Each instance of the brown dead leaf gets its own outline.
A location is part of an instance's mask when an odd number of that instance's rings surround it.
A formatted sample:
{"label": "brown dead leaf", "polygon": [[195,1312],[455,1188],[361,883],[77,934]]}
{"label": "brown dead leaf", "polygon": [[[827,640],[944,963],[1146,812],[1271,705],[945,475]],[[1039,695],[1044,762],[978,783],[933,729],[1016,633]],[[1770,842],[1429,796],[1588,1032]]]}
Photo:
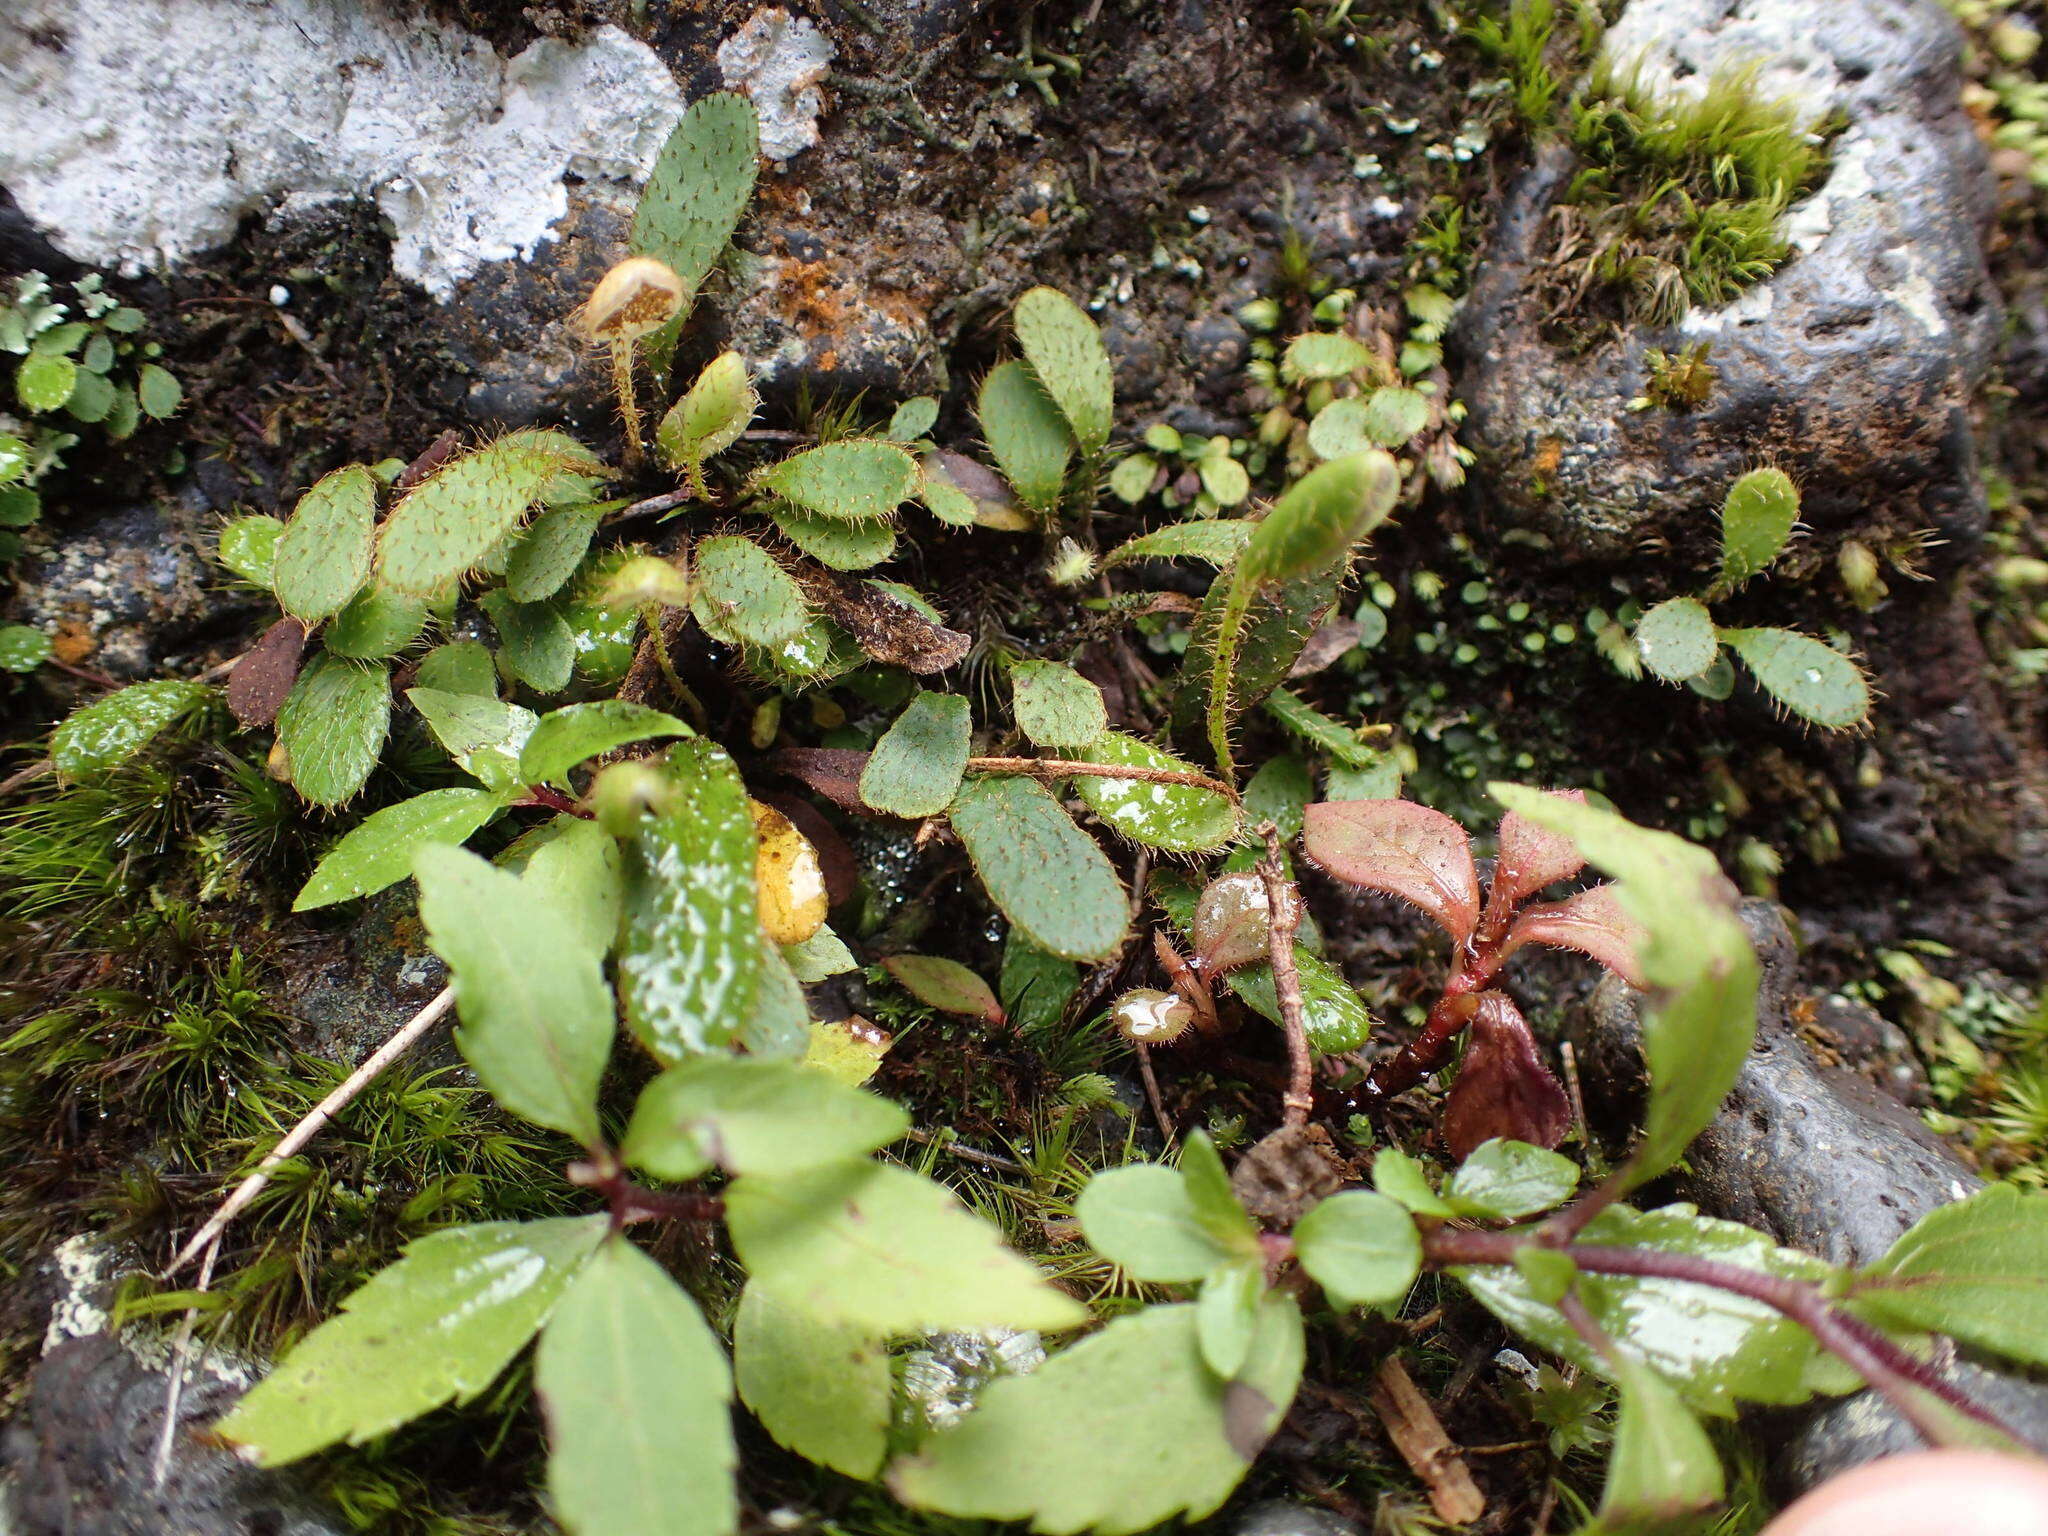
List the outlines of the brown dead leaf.
{"label": "brown dead leaf", "polygon": [[296,618],[284,617],[268,628],[255,646],[236,661],[227,680],[226,697],[231,713],[245,727],[271,726],[298,676],[307,637],[303,624]]}

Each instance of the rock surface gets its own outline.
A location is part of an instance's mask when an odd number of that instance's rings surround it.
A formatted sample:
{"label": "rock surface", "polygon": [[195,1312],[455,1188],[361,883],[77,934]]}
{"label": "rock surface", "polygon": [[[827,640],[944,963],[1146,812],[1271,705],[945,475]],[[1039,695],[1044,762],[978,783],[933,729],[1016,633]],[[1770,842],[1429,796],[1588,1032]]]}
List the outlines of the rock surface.
{"label": "rock surface", "polygon": [[217,595],[207,589],[216,576],[203,559],[189,519],[175,507],[142,504],[35,528],[13,573],[17,584],[10,617],[51,635],[57,659],[127,683],[155,673],[168,654],[189,641],[202,624],[223,618]]}
{"label": "rock surface", "polygon": [[1232,1529],[1232,1536],[1359,1536],[1359,1526],[1326,1511],[1281,1500],[1268,1500],[1250,1506],[1238,1515]]}
{"label": "rock surface", "polygon": [[[1464,364],[1457,388],[1471,408],[1469,442],[1497,474],[1492,488],[1516,518],[1546,534],[1566,558],[1616,560],[1644,543],[1671,543],[1694,555],[1729,482],[1760,459],[1782,464],[1803,484],[1805,521],[1825,532],[1889,519],[1967,542],[1983,518],[1965,404],[1992,357],[1999,317],[1978,234],[1992,200],[1984,150],[1959,100],[1959,33],[1934,0],[1635,0],[1606,36],[1607,52],[1674,90],[1699,89],[1717,68],[1759,64],[1758,91],[1793,99],[1811,118],[1843,114],[1825,183],[1787,215],[1794,259],[1721,310],[1696,308],[1675,328],[1635,328],[1574,355],[1545,341],[1535,280],[1554,247],[1549,211],[1575,169],[1570,150],[1554,146],[1512,192],[1455,333]],[[1626,408],[1648,383],[1647,350],[1676,348],[1709,341],[1719,378],[1707,402],[1691,412]]]}

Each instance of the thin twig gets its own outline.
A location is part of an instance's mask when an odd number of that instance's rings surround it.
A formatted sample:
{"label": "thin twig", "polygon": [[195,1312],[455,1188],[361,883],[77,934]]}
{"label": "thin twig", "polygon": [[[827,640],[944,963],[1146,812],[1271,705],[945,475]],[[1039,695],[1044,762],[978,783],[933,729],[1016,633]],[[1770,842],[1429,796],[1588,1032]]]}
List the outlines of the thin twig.
{"label": "thin twig", "polygon": [[1453,1525],[1466,1525],[1485,1514],[1485,1500],[1463,1460],[1460,1448],[1449,1435],[1427,1397],[1422,1393],[1395,1354],[1383,1358],[1367,1393],[1388,1437],[1415,1475],[1424,1482],[1438,1517]]}
{"label": "thin twig", "polygon": [[[152,1460],[152,1486],[160,1491],[167,1479],[183,1392],[191,1368],[190,1346],[198,1311],[197,1305],[185,1309],[173,1346],[164,1420]],[[216,1232],[207,1245],[195,1288],[201,1294],[209,1289],[220,1244],[220,1234]]]}
{"label": "thin twig", "polygon": [[1138,1062],[1142,1081],[1165,1146],[1170,1147],[1175,1139],[1173,1127],[1165,1109],[1160,1089],[1150,1058],[1149,1048],[1142,1042],[1134,1042],[1134,1048]]}
{"label": "thin twig", "polygon": [[985,1152],[964,1145],[953,1139],[918,1129],[911,1129],[905,1133],[905,1139],[986,1167],[1021,1173],[1028,1172],[1024,1164],[1012,1158]]}
{"label": "thin twig", "polygon": [[1171,770],[1129,765],[1101,764],[1054,758],[996,756],[969,758],[965,767],[970,771],[1027,775],[1049,778],[1073,776],[1091,776],[1138,782],[1184,785],[1203,789],[1237,800],[1237,792],[1222,782],[1193,770]]}
{"label": "thin twig", "polygon": [[304,1147],[328,1121],[450,1011],[455,998],[451,988],[444,988],[362,1063],[287,1134],[227,1198],[211,1218],[192,1236],[162,1273],[167,1280],[222,1235],[229,1224],[263,1191],[276,1167]]}
{"label": "thin twig", "polygon": [[0,782],[0,798],[8,795],[54,772],[54,762],[48,758],[43,758],[24,767]]}
{"label": "thin twig", "polygon": [[1258,828],[1268,851],[1257,867],[1266,890],[1269,920],[1268,953],[1289,1054],[1290,1068],[1289,1084],[1283,1097],[1283,1125],[1291,1128],[1305,1125],[1314,1106],[1313,1059],[1305,1018],[1305,1008],[1295,956],[1295,942],[1301,919],[1299,892],[1287,876],[1281,860],[1281,843],[1276,827],[1269,820]]}

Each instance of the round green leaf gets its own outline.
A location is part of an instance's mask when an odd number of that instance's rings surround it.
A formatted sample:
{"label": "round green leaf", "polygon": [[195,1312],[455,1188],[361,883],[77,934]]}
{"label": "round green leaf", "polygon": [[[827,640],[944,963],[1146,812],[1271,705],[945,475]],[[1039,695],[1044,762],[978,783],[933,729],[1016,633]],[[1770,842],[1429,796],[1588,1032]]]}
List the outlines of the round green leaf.
{"label": "round green leaf", "polygon": [[916,490],[920,480],[916,461],[906,450],[893,443],[867,439],[844,439],[800,452],[759,473],[753,484],[820,516],[858,521],[886,519]]}
{"label": "round green leaf", "polygon": [[1661,602],[1643,614],[1634,632],[1635,646],[1645,666],[1655,675],[1669,682],[1680,682],[1705,672],[1714,663],[1719,643],[1711,615],[1702,603],[1690,597],[1676,597]]}
{"label": "round green leaf", "polygon": [[1413,1217],[1403,1205],[1381,1193],[1350,1191],[1330,1196],[1311,1209],[1294,1227],[1294,1242],[1301,1265],[1339,1305],[1347,1307],[1392,1304],[1404,1297],[1421,1269],[1422,1247]]}
{"label": "round green leaf", "polygon": [[1012,666],[1013,707],[1017,725],[1031,741],[1043,747],[1071,750],[1085,748],[1101,737],[1107,727],[1107,713],[1101,690],[1069,666],[1050,661],[1026,659]]}

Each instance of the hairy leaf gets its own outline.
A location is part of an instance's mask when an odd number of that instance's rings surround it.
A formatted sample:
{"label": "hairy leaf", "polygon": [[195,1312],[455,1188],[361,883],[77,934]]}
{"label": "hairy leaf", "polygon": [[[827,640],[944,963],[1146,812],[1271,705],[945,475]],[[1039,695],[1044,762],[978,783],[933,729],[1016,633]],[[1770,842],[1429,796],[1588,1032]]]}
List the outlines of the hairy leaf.
{"label": "hairy leaf", "polygon": [[750,424],[760,404],[743,357],[730,350],[717,357],[700,372],[687,391],[663,417],[656,429],[657,452],[668,467],[685,473],[701,486],[701,464],[736,443]]}
{"label": "hairy leaf", "polygon": [[888,1350],[863,1327],[821,1321],[751,1284],[743,1291],[734,1326],[733,1368],[740,1397],[776,1441],[812,1461],[855,1478],[870,1479],[878,1472],[887,1450],[894,1385]]}
{"label": "hairy leaf", "polygon": [[598,1215],[527,1222],[503,1221],[442,1230],[411,1242],[400,1260],[381,1271],[343,1302],[342,1310],[299,1343],[276,1370],[250,1391],[215,1431],[252,1451],[264,1465],[276,1466],[338,1443],[362,1444],[445,1403],[468,1401],[489,1385],[539,1328],[606,1233],[609,1218]]}
{"label": "hairy leaf", "polygon": [[939,1329],[1034,1328],[1060,1331],[1086,1321],[1086,1309],[1047,1283],[1032,1264],[1001,1246],[995,1229],[968,1213],[944,1187],[899,1167],[879,1163],[838,1162],[788,1176],[748,1175],[735,1180],[726,1191],[728,1232],[755,1285],[785,1303],[821,1320],[863,1327],[879,1337]]}
{"label": "hairy leaf", "polygon": [[324,646],[328,653],[360,660],[380,660],[392,657],[407,647],[424,628],[428,615],[427,600],[391,592],[375,585],[358,592],[321,632]]}
{"label": "hairy leaf", "polygon": [[[1077,774],[1073,788],[1089,809],[1124,835],[1142,844],[1174,852],[1200,852],[1218,848],[1235,837],[1238,827],[1238,810],[1225,794],[1198,786]],[[1183,772],[1191,770],[1186,762],[1133,736],[1106,730],[1096,741],[1074,753],[1078,760],[1100,765]]]}
{"label": "hairy leaf", "polygon": [[310,626],[336,613],[369,579],[375,542],[376,480],[364,466],[350,465],[324,476],[299,501],[275,548],[271,581],[282,608]]}
{"label": "hairy leaf", "polygon": [[1933,1330],[2030,1364],[2048,1364],[2048,1195],[1997,1183],[1966,1199],[1935,1208],[1908,1230],[1882,1259],[1859,1275],[1854,1295],[1856,1309],[1892,1326]]}
{"label": "hairy leaf", "polygon": [[1293,484],[1255,528],[1237,568],[1243,579],[1255,584],[1289,580],[1319,572],[1345,559],[1353,546],[1389,515],[1399,494],[1400,478],[1397,464],[1384,452],[1366,451],[1318,466]]}
{"label": "hairy leaf", "polygon": [[635,213],[628,245],[635,254],[653,257],[673,269],[691,295],[699,289],[726,246],[752,194],[760,155],[756,110],[747,96],[719,91],[699,98],[682,116],[657,157]]}
{"label": "hairy leaf", "polygon": [[623,505],[617,502],[589,502],[552,506],[543,511],[521,535],[507,562],[505,593],[519,603],[537,602],[557,594],[576,573],[604,516]]}
{"label": "hairy leaf", "polygon": [[1862,723],[1868,716],[1871,698],[1868,682],[1854,660],[1815,637],[1784,629],[1722,629],[1720,636],[1751,671],[1763,688],[1781,705],[1804,720],[1831,729],[1847,729]]}
{"label": "hairy leaf", "polygon": [[276,550],[286,526],[278,518],[261,515],[249,515],[234,519],[223,527],[218,538],[217,555],[221,565],[245,580],[266,588],[272,587]]}
{"label": "hairy leaf", "polygon": [[693,732],[684,722],[662,711],[626,700],[608,699],[570,705],[549,712],[538,721],[520,749],[520,776],[527,784],[567,784],[570,770],[594,757],[630,743],[657,738],[693,736]]}
{"label": "hairy leaf", "polygon": [[359,792],[376,764],[388,731],[390,708],[388,669],[383,664],[365,664],[322,654],[305,667],[277,715],[277,737],[290,765],[291,782],[308,802],[328,809],[343,804]]}
{"label": "hairy leaf", "polygon": [[913,818],[935,815],[945,810],[959,791],[969,754],[971,724],[969,700],[960,695],[920,691],[881,737],[860,775],[860,796],[867,806],[891,815]]}
{"label": "hairy leaf", "polygon": [[1420,1238],[1409,1210],[1386,1194],[1348,1190],[1321,1200],[1296,1223],[1293,1236],[1298,1257],[1303,1267],[1340,1307],[1390,1305],[1405,1296],[1420,1271],[1422,1252]]}
{"label": "hairy leaf", "polygon": [[60,780],[75,783],[108,771],[135,756],[157,736],[206,700],[211,692],[204,684],[182,679],[159,679],[132,684],[74,711],[54,730],[50,756]]}
{"label": "hairy leaf", "polygon": [[1391,449],[1402,448],[1428,425],[1429,400],[1417,390],[1403,386],[1384,386],[1374,391],[1367,401],[1364,426],[1367,437],[1376,446]]}
{"label": "hairy leaf", "polygon": [[1768,567],[1780,555],[1797,521],[1801,501],[1795,484],[1782,470],[1764,467],[1741,476],[1728,491],[1722,509],[1722,569],[1716,584],[1717,591],[1732,592]]}
{"label": "hairy leaf", "polygon": [[982,381],[977,402],[977,415],[990,450],[1007,481],[1026,504],[1043,515],[1058,508],[1075,439],[1059,409],[1025,363],[1013,360],[997,364]]}
{"label": "hairy leaf", "polygon": [[1259,524],[1243,519],[1216,519],[1172,524],[1130,540],[1109,553],[1102,562],[1104,570],[1139,559],[1194,558],[1222,568],[1238,558]]}
{"label": "hairy leaf", "polygon": [[381,527],[378,544],[379,582],[396,593],[430,598],[479,565],[563,475],[599,475],[603,468],[585,447],[558,431],[526,428],[509,434],[437,469],[402,498]]}
{"label": "hairy leaf", "polygon": [[1031,1521],[1032,1530],[1055,1536],[1090,1530],[1109,1536],[1128,1536],[1181,1514],[1198,1521],[1223,1505],[1293,1399],[1304,1357],[1300,1314],[1291,1298],[1271,1292],[1261,1302],[1257,1328],[1239,1377],[1226,1383],[1203,1360],[1194,1305],[1155,1306],[1117,1319],[1028,1374],[991,1383],[976,1410],[890,1469],[889,1486],[906,1504],[966,1517]]}
{"label": "hairy leaf", "polygon": [[628,1026],[658,1060],[670,1065],[728,1044],[746,1020],[759,992],[763,952],[755,886],[756,844],[747,797],[736,769],[721,747],[693,737],[675,745],[666,764],[670,801],[643,821],[628,846],[626,914],[618,967]]}
{"label": "hairy leaf", "polygon": [[1340,380],[1368,366],[1372,360],[1370,352],[1363,343],[1350,336],[1334,332],[1310,332],[1295,337],[1288,343],[1282,364],[1290,378],[1298,380]]}
{"label": "hairy leaf", "polygon": [[992,901],[1041,951],[1070,960],[1102,960],[1121,944],[1128,916],[1124,891],[1101,848],[1075,825],[1042,786],[1026,778],[991,776],[965,785],[951,808],[950,819]]}
{"label": "hairy leaf", "polygon": [[306,911],[375,893],[411,875],[414,852],[429,846],[459,846],[505,806],[505,796],[485,789],[457,787],[426,792],[372,813],[325,853],[293,902],[293,911]]}
{"label": "hairy leaf", "polygon": [[729,644],[745,642],[769,647],[796,635],[805,625],[809,610],[801,587],[769,553],[747,538],[721,535],[700,541],[696,549],[697,592],[691,610],[708,633]]}
{"label": "hairy leaf", "polygon": [[917,463],[907,451],[892,443],[869,439],[843,439],[799,452],[756,475],[753,484],[822,517],[861,521],[886,519],[915,492],[920,480]]}
{"label": "hairy leaf", "polygon": [[433,947],[449,967],[461,1023],[456,1042],[486,1088],[507,1110],[594,1148],[602,1144],[595,1100],[614,1034],[614,1002],[603,975],[602,951],[585,945],[583,931],[539,889],[459,848],[442,845],[419,848],[413,866],[420,888],[420,912]]}
{"label": "hairy leaf", "polygon": [[1464,831],[1448,816],[1406,800],[1313,803],[1305,811],[1303,845],[1308,857],[1336,878],[1402,899],[1421,909],[1461,945],[1471,936],[1480,911],[1478,880]]}
{"label": "hairy leaf", "polygon": [[541,1334],[533,1378],[549,1427],[548,1485],[554,1512],[571,1536],[728,1536],[738,1521],[732,1474],[737,1461],[729,1415],[731,1377],[724,1350],[693,1301],[655,1262],[616,1234],[571,1282]]}
{"label": "hairy leaf", "polygon": [[1634,632],[1635,647],[1644,665],[1655,675],[1669,682],[1681,682],[1701,675],[1714,663],[1719,644],[1710,612],[1697,599],[1677,596],[1659,603],[1643,614]]}
{"label": "hairy leaf", "polygon": [[897,530],[889,522],[854,522],[785,510],[774,513],[775,524],[796,547],[833,569],[845,571],[866,570],[887,560],[896,552]]}
{"label": "hairy leaf", "polygon": [[1013,711],[1018,726],[1030,740],[1043,747],[1071,750],[1084,748],[1095,742],[1107,728],[1107,715],[1101,689],[1070,667],[1056,662],[1026,659],[1012,665]]}
{"label": "hairy leaf", "polygon": [[1040,286],[1027,290],[1016,302],[1012,318],[1022,350],[1034,374],[1059,408],[1084,451],[1097,454],[1106,445],[1113,425],[1113,385],[1111,365],[1095,322],[1066,295],[1050,287]]}
{"label": "hairy leaf", "polygon": [[[1576,874],[1584,867],[1584,858],[1570,838],[1509,811],[1499,822],[1497,859],[1489,885],[1489,905],[1505,909],[1516,905],[1551,885]],[[1585,796],[1582,790],[1549,791],[1555,798],[1583,804]]]}
{"label": "hairy leaf", "polygon": [[1590,957],[1640,989],[1648,983],[1637,956],[1649,935],[1625,910],[1611,885],[1601,884],[1576,893],[1563,901],[1524,908],[1501,947],[1503,958],[1529,943],[1574,950]]}
{"label": "hairy leaf", "polygon": [[640,1092],[620,1153],[628,1163],[668,1180],[693,1180],[717,1165],[734,1174],[786,1175],[857,1158],[902,1138],[910,1119],[898,1105],[839,1082],[799,1062],[713,1056],[694,1059],[667,1070]]}

